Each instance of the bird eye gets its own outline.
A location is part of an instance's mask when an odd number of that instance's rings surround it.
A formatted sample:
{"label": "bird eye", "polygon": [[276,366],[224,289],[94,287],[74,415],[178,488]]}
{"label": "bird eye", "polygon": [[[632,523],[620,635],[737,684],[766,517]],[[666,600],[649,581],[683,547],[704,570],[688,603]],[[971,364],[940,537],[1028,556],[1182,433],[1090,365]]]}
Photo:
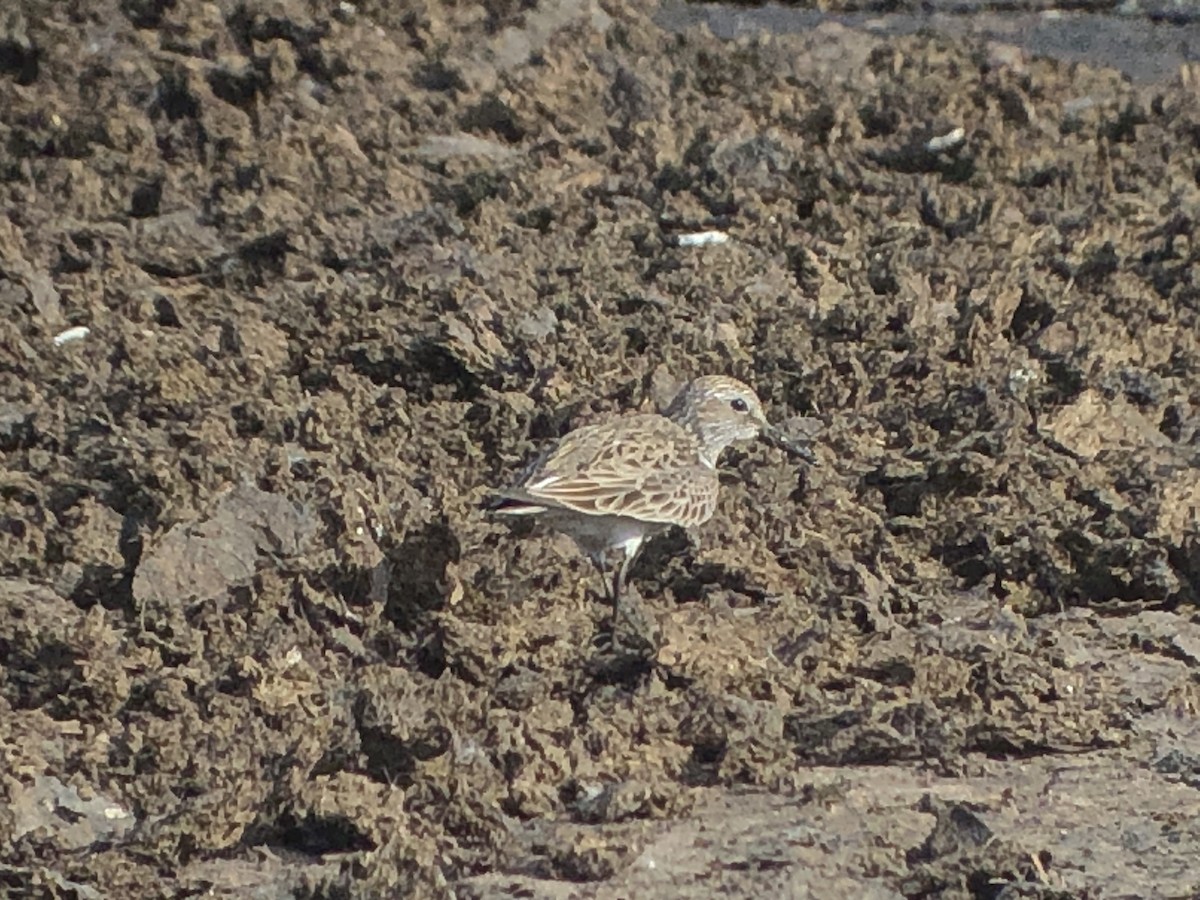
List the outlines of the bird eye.
{"label": "bird eye", "polygon": [[746,401],[741,398],[734,398],[730,404],[732,409],[737,412],[742,413],[747,412],[749,407]]}

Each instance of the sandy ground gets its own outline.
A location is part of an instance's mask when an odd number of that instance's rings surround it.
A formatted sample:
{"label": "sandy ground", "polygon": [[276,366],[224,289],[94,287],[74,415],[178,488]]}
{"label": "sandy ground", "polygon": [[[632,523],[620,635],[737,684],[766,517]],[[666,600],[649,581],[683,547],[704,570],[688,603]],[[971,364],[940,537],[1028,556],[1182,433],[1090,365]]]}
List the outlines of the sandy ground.
{"label": "sandy ground", "polygon": [[[27,2],[0,15],[0,806],[0,891],[15,897],[1178,898],[1200,895],[1200,248],[1200,107],[1195,66],[1153,83],[967,36],[871,35],[830,22],[802,34],[720,40],[702,27],[665,32],[651,9],[617,0],[439,5],[130,0],[74,4]],[[670,533],[651,545],[633,572],[644,648],[618,654],[598,643],[606,613],[590,569],[560,538],[511,532],[478,509],[541,443],[594,416],[655,403],[672,380],[713,371],[754,383],[774,418],[815,434],[814,469],[761,445],[728,453],[719,513],[696,534]],[[694,247],[680,237],[708,230],[729,239]]]}

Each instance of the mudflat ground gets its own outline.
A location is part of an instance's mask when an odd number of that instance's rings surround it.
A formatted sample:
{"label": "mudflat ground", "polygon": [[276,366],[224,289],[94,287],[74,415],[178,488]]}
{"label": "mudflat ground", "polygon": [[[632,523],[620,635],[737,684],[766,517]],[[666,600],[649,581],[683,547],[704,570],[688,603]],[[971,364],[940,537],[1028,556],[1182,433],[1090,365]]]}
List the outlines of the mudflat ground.
{"label": "mudflat ground", "polygon": [[[829,22],[805,34],[721,41],[702,28],[667,33],[641,4],[561,0],[538,3],[29,2],[0,14],[0,893],[16,897],[1050,898],[1195,897],[1200,891],[1200,107],[1195,67],[1154,84],[965,37],[867,35]],[[655,541],[633,572],[645,648],[612,653],[591,568],[558,538],[511,534],[477,509],[539,444],[592,417],[662,400],[675,379],[714,371],[754,383],[776,419],[814,434],[814,469],[763,446],[729,453],[720,511],[704,529]],[[679,237],[708,230],[729,239],[693,247]]]}

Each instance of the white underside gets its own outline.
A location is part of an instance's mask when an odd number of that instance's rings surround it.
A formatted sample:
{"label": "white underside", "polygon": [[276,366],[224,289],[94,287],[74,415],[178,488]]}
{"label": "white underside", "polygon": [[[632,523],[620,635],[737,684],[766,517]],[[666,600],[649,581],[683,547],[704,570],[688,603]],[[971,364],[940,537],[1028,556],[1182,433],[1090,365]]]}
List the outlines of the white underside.
{"label": "white underside", "polygon": [[624,520],[631,522],[636,528],[631,527],[627,530],[616,529],[610,547],[620,547],[627,557],[631,558],[637,554],[646,536],[646,531],[644,523],[639,523],[632,520]]}
{"label": "white underside", "polygon": [[530,503],[497,510],[498,514],[509,516],[542,516],[547,525],[572,537],[584,553],[598,559],[611,550],[621,549],[629,558],[638,553],[646,537],[666,528],[664,523],[647,522],[629,517],[613,515],[592,515],[568,510],[558,507]]}
{"label": "white underside", "polygon": [[549,524],[572,537],[583,552],[598,560],[613,549],[620,549],[629,557],[636,554],[648,535],[660,530],[659,526],[630,518],[617,516],[603,516],[587,517],[573,516],[560,518],[556,516]]}

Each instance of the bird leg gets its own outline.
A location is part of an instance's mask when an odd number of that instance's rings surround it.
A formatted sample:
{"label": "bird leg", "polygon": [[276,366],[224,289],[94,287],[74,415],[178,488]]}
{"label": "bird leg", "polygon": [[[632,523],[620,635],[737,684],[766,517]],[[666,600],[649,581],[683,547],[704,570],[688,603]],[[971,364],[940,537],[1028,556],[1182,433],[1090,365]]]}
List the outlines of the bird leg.
{"label": "bird leg", "polygon": [[588,557],[593,564],[600,577],[602,594],[606,601],[611,602],[612,592],[612,582],[609,576],[605,558],[602,553],[589,553]]}
{"label": "bird leg", "polygon": [[[615,576],[610,577],[605,553],[602,551],[588,554],[600,577],[602,595],[616,609],[618,605],[618,588],[617,581],[619,577],[619,569]],[[614,613],[613,620],[611,641],[615,650],[618,646],[618,640],[616,630],[616,618]]]}
{"label": "bird leg", "polygon": [[614,649],[618,649],[620,645],[617,637],[619,623],[623,618],[635,636],[635,646],[649,646],[644,633],[646,625],[640,614],[640,607],[632,609],[627,602],[622,603],[628,588],[628,575],[633,563],[637,557],[639,546],[625,546],[621,562],[613,578],[612,598],[613,606],[612,616],[613,642]]}
{"label": "bird leg", "polygon": [[632,625],[636,624],[629,617],[628,610],[623,608],[620,601],[625,590],[628,572],[634,555],[625,550],[622,555],[622,560],[620,566],[616,570],[613,580],[612,595],[614,631],[619,617],[623,616]]}
{"label": "bird leg", "polygon": [[621,601],[622,596],[625,592],[628,573],[635,554],[624,550],[620,565],[613,568],[610,574],[604,554],[590,555],[592,561],[600,575],[605,598],[611,605],[612,644],[615,650],[619,648],[618,625],[622,618],[636,630],[637,624]]}

